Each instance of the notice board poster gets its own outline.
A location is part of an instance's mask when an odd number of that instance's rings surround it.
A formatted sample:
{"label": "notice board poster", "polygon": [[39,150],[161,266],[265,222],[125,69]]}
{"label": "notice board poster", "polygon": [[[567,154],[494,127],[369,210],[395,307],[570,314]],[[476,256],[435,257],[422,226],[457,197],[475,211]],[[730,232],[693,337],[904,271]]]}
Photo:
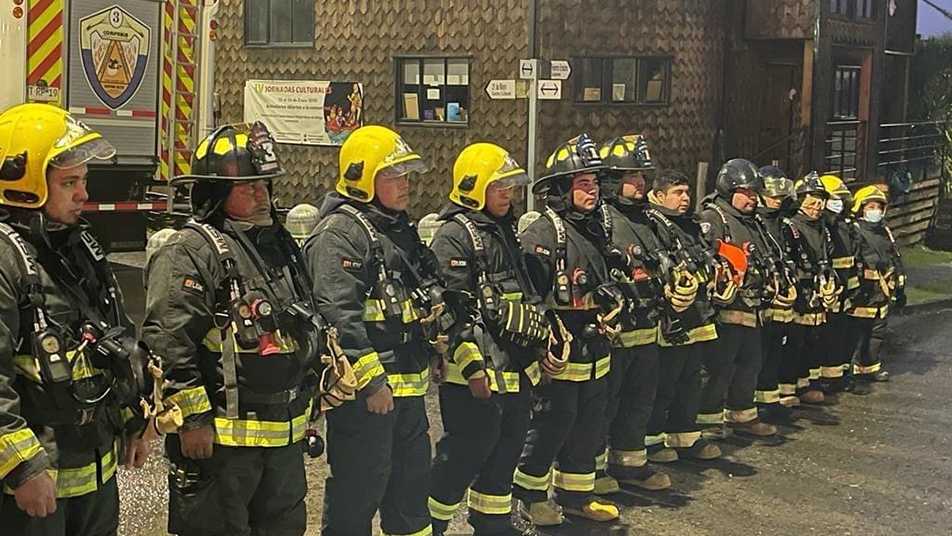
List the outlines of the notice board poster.
{"label": "notice board poster", "polygon": [[290,80],[281,81],[269,80],[247,80],[244,91],[244,118],[246,122],[261,121],[269,128],[278,143],[339,146],[346,140],[350,133],[363,125],[363,84],[352,82],[308,81]]}

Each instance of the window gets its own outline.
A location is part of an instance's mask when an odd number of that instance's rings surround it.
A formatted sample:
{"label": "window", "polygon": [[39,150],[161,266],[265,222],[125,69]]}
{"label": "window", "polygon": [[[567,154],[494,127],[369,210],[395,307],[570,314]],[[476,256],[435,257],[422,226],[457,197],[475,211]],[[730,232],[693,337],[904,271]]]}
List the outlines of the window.
{"label": "window", "polygon": [[245,44],[253,46],[278,46],[311,47],[314,42],[314,12],[315,4],[313,0],[245,0]]}
{"label": "window", "polygon": [[845,17],[849,17],[863,19],[873,19],[875,14],[874,12],[875,0],[830,0],[830,10],[831,14]]}
{"label": "window", "polygon": [[839,119],[855,119],[857,116],[859,100],[860,67],[854,66],[837,66],[835,70],[833,109],[833,117]]}
{"label": "window", "polygon": [[396,99],[397,121],[406,123],[467,124],[470,107],[469,58],[396,58]]}
{"label": "window", "polygon": [[842,15],[849,16],[849,0],[830,0],[830,10],[832,14],[838,15]]}
{"label": "window", "polygon": [[621,57],[619,58],[578,58],[573,61],[573,69],[581,73],[576,78],[575,97],[576,103],[609,104],[650,104],[667,105],[670,99],[671,57]]}

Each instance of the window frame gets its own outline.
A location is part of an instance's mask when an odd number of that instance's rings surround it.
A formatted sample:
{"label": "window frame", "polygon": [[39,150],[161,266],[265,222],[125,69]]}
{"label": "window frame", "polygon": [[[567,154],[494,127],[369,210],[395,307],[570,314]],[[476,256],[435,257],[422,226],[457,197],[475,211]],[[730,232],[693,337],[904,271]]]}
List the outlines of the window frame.
{"label": "window frame", "polygon": [[[473,102],[472,77],[473,55],[394,55],[393,60],[394,88],[394,121],[396,125],[401,126],[439,128],[469,128],[472,114]],[[423,118],[422,106],[420,110],[421,119],[406,119],[403,113],[405,88],[408,84],[404,81],[404,65],[408,62],[417,62],[421,79],[416,91],[418,101],[418,105],[424,101],[424,91],[430,87],[422,83],[425,70],[425,64],[427,60],[442,60],[444,81],[438,86],[441,92],[445,115],[446,111],[446,96],[448,87],[466,87],[468,104],[465,121],[454,121],[434,119],[428,120]],[[461,60],[466,62],[466,68],[467,84],[458,86],[448,84],[449,63],[455,60]]]}
{"label": "window frame", "polygon": [[[878,15],[877,0],[829,0],[828,4],[829,8],[830,16],[845,20],[850,20],[865,23],[871,23],[876,21]],[[868,5],[869,9],[868,17],[860,13],[860,5]],[[838,6],[845,7],[845,11],[834,10],[834,3]]]}
{"label": "window frame", "polygon": [[[271,49],[314,49],[317,40],[316,35],[316,16],[315,14],[316,2],[312,5],[311,14],[311,42],[281,42],[275,43],[271,42],[271,34],[272,0],[256,0],[259,1],[267,1],[268,5],[267,11],[268,15],[268,42],[249,42],[249,36],[250,34],[249,29],[251,24],[249,14],[253,0],[244,0],[243,5],[243,43],[244,47],[248,48]],[[293,19],[294,15],[294,11],[292,8],[291,13]],[[294,38],[292,26],[292,40]],[[293,8],[293,0],[290,0]]]}
{"label": "window frame", "polygon": [[[666,107],[672,104],[673,67],[675,57],[671,54],[641,54],[637,55],[607,55],[575,56],[570,58],[574,80],[572,101],[577,106],[610,106],[633,107]],[[641,70],[645,60],[661,60],[664,66],[663,89],[663,96],[661,102],[647,102],[642,100],[641,77]],[[635,60],[635,68],[632,78],[637,81],[636,92],[636,100],[616,101],[612,99],[615,68],[615,62],[621,60]],[[600,62],[601,79],[599,100],[584,101],[584,62],[593,60]]]}
{"label": "window frame", "polygon": [[[859,114],[860,87],[862,74],[862,67],[858,65],[844,64],[836,64],[833,70],[833,92],[831,112],[830,116],[833,121],[843,121],[858,120]],[[843,100],[843,85],[838,91],[836,85],[837,74],[846,72],[850,73],[850,85],[851,93],[849,96],[850,101],[849,105],[853,114],[848,116],[842,115],[837,115],[837,109],[842,113],[843,107],[843,102],[838,102]],[[840,79],[846,80],[841,74]]]}

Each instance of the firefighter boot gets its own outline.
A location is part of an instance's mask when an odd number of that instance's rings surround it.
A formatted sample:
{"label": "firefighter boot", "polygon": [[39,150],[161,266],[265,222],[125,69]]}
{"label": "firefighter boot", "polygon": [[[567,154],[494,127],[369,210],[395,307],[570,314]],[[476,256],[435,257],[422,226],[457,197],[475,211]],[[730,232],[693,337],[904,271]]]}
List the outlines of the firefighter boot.
{"label": "firefighter boot", "polygon": [[648,461],[655,463],[672,463],[679,460],[677,451],[671,448],[667,448],[663,443],[659,444],[650,446],[647,449],[647,455]]}
{"label": "firefighter boot", "polygon": [[619,482],[630,485],[633,485],[649,491],[658,491],[670,488],[671,484],[670,478],[667,474],[655,470],[646,464],[630,476],[625,478],[620,478]]}
{"label": "firefighter boot", "polygon": [[803,392],[799,395],[800,401],[805,404],[819,404],[824,402],[826,398],[821,390],[817,389],[811,389]]}
{"label": "firefighter boot", "polygon": [[620,491],[619,481],[610,476],[606,475],[600,477],[595,480],[594,494],[599,496],[612,494]]}
{"label": "firefighter boot", "polygon": [[727,424],[734,430],[739,433],[756,437],[769,437],[775,435],[777,430],[775,426],[761,422],[759,419],[754,419],[748,422],[738,423],[732,422]]}
{"label": "firefighter boot", "polygon": [[592,521],[605,522],[617,520],[619,516],[619,511],[616,505],[610,502],[599,500],[593,500],[576,508],[568,507],[564,507],[564,513],[588,519]]}
{"label": "firefighter boot", "polygon": [[536,526],[552,526],[561,525],[564,520],[562,507],[550,499],[550,501],[533,503],[527,505],[520,501],[520,514],[526,519]]}
{"label": "firefighter boot", "polygon": [[705,438],[700,438],[690,447],[686,447],[676,448],[679,458],[686,459],[692,459],[704,461],[712,460],[722,456],[722,452],[719,447],[709,442]]}

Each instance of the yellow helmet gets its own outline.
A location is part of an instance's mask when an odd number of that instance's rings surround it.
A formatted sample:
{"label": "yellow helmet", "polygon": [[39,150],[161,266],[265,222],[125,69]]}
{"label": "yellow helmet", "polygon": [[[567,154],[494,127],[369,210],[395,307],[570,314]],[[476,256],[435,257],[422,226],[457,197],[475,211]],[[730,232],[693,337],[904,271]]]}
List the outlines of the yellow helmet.
{"label": "yellow helmet", "polygon": [[856,192],[852,209],[853,214],[860,214],[865,204],[876,201],[881,202],[884,208],[887,206],[888,202],[886,195],[878,188],[874,185],[869,185],[862,188]]}
{"label": "yellow helmet", "polygon": [[822,175],[820,180],[824,188],[831,197],[845,200],[851,198],[851,193],[842,180],[838,177],[834,175]]}
{"label": "yellow helmet", "polygon": [[507,187],[528,185],[530,180],[525,170],[521,168],[506,150],[497,145],[489,143],[475,143],[466,147],[457,157],[453,170],[453,188],[448,198],[457,205],[474,210],[481,210],[485,207],[487,187],[492,183],[502,181]]}
{"label": "yellow helmet", "polygon": [[0,114],[0,205],[32,209],[41,208],[48,198],[47,171],[50,166],[60,169],[67,169],[81,165],[93,159],[110,159],[115,153],[115,148],[100,135],[72,117],[66,110],[47,104],[23,104],[11,108]]}
{"label": "yellow helmet", "polygon": [[339,158],[339,177],[336,187],[337,192],[346,197],[362,202],[370,202],[374,197],[374,180],[380,172],[390,176],[403,175],[413,171],[425,172],[427,167],[421,156],[413,151],[400,135],[388,128],[376,125],[369,125],[360,128],[351,133],[341,147]]}

